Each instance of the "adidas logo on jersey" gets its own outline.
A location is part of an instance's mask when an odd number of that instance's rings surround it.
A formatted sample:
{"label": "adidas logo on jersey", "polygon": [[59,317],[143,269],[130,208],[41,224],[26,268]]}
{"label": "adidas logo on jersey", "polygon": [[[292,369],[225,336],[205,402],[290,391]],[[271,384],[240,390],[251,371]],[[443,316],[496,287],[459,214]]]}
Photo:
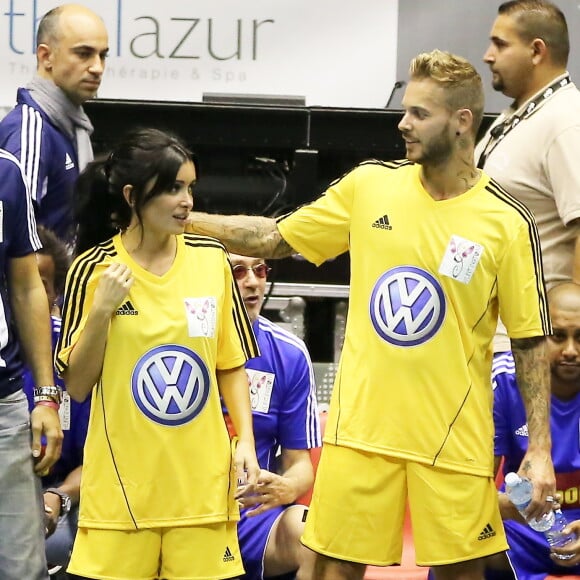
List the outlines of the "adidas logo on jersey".
{"label": "adidas logo on jersey", "polygon": [[74,168],[76,166],[75,165],[72,159],[68,153],[66,153],[65,156],[65,170],[69,170]]}
{"label": "adidas logo on jersey", "polygon": [[138,315],[138,311],[133,307],[132,303],[128,300],[128,301],[124,303],[117,309],[116,314],[119,315],[134,315],[132,316]]}
{"label": "adidas logo on jersey", "polygon": [[528,432],[528,427],[527,423],[515,430],[515,434],[520,436],[527,437],[528,437],[529,433]]}
{"label": "adidas logo on jersey", "polygon": [[372,225],[373,228],[378,228],[388,230],[392,230],[392,226],[390,225],[389,218],[387,214],[385,214],[385,215],[376,220]]}
{"label": "adidas logo on jersey", "polygon": [[483,540],[496,536],[496,531],[492,528],[491,524],[488,523],[482,531],[478,537],[478,540]]}
{"label": "adidas logo on jersey", "polygon": [[225,562],[229,562],[234,561],[235,558],[232,553],[229,547],[226,547],[223,558],[224,563]]}

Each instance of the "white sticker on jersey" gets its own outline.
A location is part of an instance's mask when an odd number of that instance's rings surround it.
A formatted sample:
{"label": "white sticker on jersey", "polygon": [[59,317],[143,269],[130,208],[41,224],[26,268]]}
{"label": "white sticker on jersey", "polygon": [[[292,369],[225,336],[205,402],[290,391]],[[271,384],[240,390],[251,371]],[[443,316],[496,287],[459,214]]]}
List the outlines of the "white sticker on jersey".
{"label": "white sticker on jersey", "polygon": [[59,408],[59,414],[62,431],[70,430],[71,424],[71,399],[69,393],[63,390],[62,397],[62,401]]}
{"label": "white sticker on jersey", "polygon": [[249,385],[251,406],[253,411],[265,413],[269,412],[271,398],[275,375],[272,373],[251,369],[246,369]]}
{"label": "white sticker on jersey", "polygon": [[466,239],[459,236],[453,235],[448,245],[439,268],[439,273],[465,284],[469,283],[480,260],[484,249],[481,245]]}
{"label": "white sticker on jersey", "polygon": [[215,335],[216,323],[216,297],[201,297],[197,298],[185,298],[185,307],[188,326],[188,333],[190,337],[212,337]]}

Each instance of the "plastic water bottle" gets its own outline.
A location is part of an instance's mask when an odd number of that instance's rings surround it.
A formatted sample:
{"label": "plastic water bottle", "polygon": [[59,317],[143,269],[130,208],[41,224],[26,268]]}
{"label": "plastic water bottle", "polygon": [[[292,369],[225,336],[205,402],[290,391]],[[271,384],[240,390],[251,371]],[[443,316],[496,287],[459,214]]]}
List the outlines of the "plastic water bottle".
{"label": "plastic water bottle", "polygon": [[[563,534],[562,531],[568,523],[564,515],[560,509],[551,511],[538,519],[527,519],[524,513],[532,498],[533,485],[529,479],[521,477],[517,473],[511,472],[505,475],[505,488],[506,494],[510,500],[526,520],[529,526],[536,531],[543,532],[550,546],[559,548],[564,546],[575,539],[575,534]],[[561,556],[556,556],[561,559],[568,559],[573,556]]]}

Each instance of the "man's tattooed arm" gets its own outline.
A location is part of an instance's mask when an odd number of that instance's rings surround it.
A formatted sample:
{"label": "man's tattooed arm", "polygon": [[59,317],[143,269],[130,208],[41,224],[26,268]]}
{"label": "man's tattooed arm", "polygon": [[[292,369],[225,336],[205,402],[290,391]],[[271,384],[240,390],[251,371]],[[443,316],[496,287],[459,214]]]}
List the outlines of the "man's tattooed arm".
{"label": "man's tattooed arm", "polygon": [[216,238],[223,242],[229,251],[243,255],[266,258],[282,258],[290,256],[296,252],[282,237],[278,230],[275,219],[259,216],[207,214],[198,212],[192,212],[188,220],[187,231]]}
{"label": "man's tattooed arm", "polygon": [[519,470],[531,479],[534,485],[534,501],[530,508],[532,517],[537,517],[551,508],[545,497],[555,495],[555,476],[551,456],[550,407],[551,390],[549,365],[547,349],[547,341],[545,337],[528,338],[511,340],[513,353],[516,365],[516,379],[525,406],[528,426],[528,448]]}

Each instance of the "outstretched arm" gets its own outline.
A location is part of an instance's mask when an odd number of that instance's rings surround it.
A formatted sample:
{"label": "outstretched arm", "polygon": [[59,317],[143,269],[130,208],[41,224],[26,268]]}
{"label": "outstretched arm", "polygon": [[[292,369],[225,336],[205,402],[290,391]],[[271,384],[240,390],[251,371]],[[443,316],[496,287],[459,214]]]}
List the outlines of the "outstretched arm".
{"label": "outstretched arm", "polygon": [[188,232],[210,236],[219,239],[231,252],[254,257],[273,258],[284,258],[296,253],[290,245],[286,243],[278,230],[275,219],[266,217],[239,215],[220,215],[192,212],[189,218],[187,228]]}
{"label": "outstretched arm", "polygon": [[517,383],[525,406],[528,426],[528,449],[522,461],[519,471],[533,482],[534,488],[533,500],[527,511],[528,517],[538,517],[552,508],[552,504],[546,501],[547,496],[555,496],[555,476],[551,456],[550,407],[550,376],[547,352],[547,342],[544,336],[522,339],[512,339],[512,349],[516,365],[516,373]]}

